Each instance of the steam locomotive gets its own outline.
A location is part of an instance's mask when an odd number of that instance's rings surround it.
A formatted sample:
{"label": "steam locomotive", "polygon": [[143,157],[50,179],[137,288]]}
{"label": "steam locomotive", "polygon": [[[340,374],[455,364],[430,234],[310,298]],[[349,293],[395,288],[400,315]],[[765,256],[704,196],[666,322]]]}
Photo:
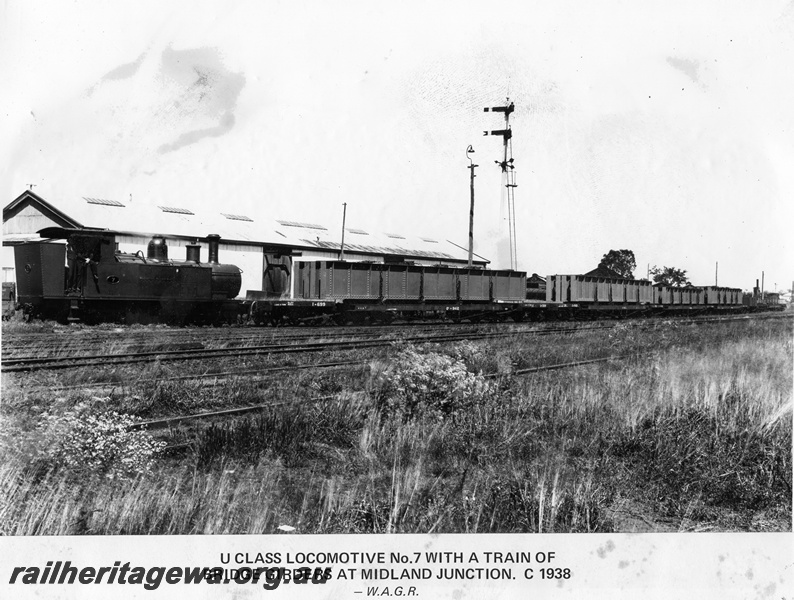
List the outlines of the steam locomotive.
{"label": "steam locomotive", "polygon": [[65,240],[66,244],[47,241],[21,244],[15,248],[18,301],[27,319],[37,317],[62,321],[83,321],[89,323],[104,321],[194,323],[212,323],[236,318],[240,304],[235,299],[241,288],[241,272],[236,266],[220,264],[218,260],[219,235],[208,235],[209,255],[207,264],[200,261],[200,244],[189,244],[184,262],[169,259],[166,238],[155,234],[148,243],[147,252],[126,253],[117,251],[116,233],[105,230],[52,228],[42,229],[39,234],[48,240]]}

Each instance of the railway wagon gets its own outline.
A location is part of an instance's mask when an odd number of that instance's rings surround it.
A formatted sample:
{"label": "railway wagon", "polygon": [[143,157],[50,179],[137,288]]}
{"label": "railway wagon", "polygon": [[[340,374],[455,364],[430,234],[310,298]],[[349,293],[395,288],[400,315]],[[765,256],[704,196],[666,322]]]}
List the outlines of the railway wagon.
{"label": "railway wagon", "polygon": [[575,275],[550,275],[547,279],[547,302],[550,306],[549,312],[567,316],[605,314],[624,316],[638,311],[673,314],[701,310],[730,310],[734,312],[742,307],[742,293],[739,289],[722,287],[698,287],[694,286],[678,287],[661,284],[653,284],[646,280],[633,280]]}
{"label": "railway wagon", "polygon": [[474,269],[406,264],[370,263],[335,261],[298,262],[295,295],[295,299],[397,301],[507,301],[522,301],[525,297],[525,273],[513,271]]}
{"label": "railway wagon", "polygon": [[651,304],[653,300],[653,291],[651,282],[640,280],[618,279],[580,275],[558,275],[547,276],[546,297],[547,303],[564,304],[575,304],[579,307],[589,310],[613,310],[618,308],[635,309]]}
{"label": "railway wagon", "polygon": [[[188,245],[186,260],[174,261],[168,257],[168,247],[164,238],[156,235],[151,238],[145,256],[141,250],[133,254],[119,252],[116,248],[116,232],[105,230],[67,229],[52,227],[38,232],[46,241],[22,244],[15,248],[15,257],[19,302],[26,318],[39,317],[60,320],[146,322],[152,320],[180,322],[217,320],[220,312],[234,313],[235,319],[239,308],[233,301],[241,286],[240,270],[235,265],[223,265],[218,262],[219,235],[208,236],[209,263],[200,263],[200,245]],[[65,245],[51,240],[66,240]]]}
{"label": "railway wagon", "polygon": [[[445,316],[455,319],[485,319],[509,316],[522,318],[526,294],[526,272],[420,265],[409,263],[390,263],[327,261],[296,261],[294,268],[294,285],[290,299],[252,304],[251,315],[255,323],[294,321],[309,321],[332,317],[343,322],[367,319],[387,321],[395,317],[412,318]],[[247,297],[253,299],[257,296],[256,292],[249,292]]]}
{"label": "railway wagon", "polygon": [[741,290],[734,288],[711,286],[705,287],[706,303],[710,306],[738,306],[742,305],[742,294]]}
{"label": "railway wagon", "polygon": [[686,287],[677,287],[658,284],[653,286],[654,304],[660,307],[677,307],[683,309],[704,309],[708,307],[723,306],[730,307],[741,306],[741,291],[733,288],[701,287],[690,286]]}

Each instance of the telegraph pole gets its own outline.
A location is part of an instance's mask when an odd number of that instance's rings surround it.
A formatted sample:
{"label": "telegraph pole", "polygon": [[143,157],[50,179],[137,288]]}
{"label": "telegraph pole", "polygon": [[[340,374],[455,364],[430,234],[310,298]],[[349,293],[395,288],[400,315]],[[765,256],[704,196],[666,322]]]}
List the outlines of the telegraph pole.
{"label": "telegraph pole", "polygon": [[505,117],[505,129],[500,130],[484,131],[484,135],[498,135],[503,137],[504,152],[502,161],[495,161],[501,168],[504,177],[507,193],[510,246],[510,269],[514,271],[517,267],[517,259],[515,217],[514,188],[518,186],[515,183],[515,175],[512,154],[512,133],[509,123],[510,114],[514,111],[514,103],[510,102],[507,106],[489,107],[484,108],[484,112],[494,112],[503,113]]}
{"label": "telegraph pole", "polygon": [[473,265],[473,237],[474,215],[474,180],[475,176],[474,169],[479,166],[475,164],[469,154],[474,152],[473,146],[469,145],[466,152],[466,156],[470,162],[469,170],[471,171],[470,176],[470,204],[469,227],[468,265],[470,269]]}
{"label": "telegraph pole", "polygon": [[341,240],[340,253],[339,260],[344,260],[344,241],[345,231],[346,209],[346,201],[343,205],[343,218],[342,229]]}
{"label": "telegraph pole", "polygon": [[718,260],[715,264],[715,287],[718,287]]}

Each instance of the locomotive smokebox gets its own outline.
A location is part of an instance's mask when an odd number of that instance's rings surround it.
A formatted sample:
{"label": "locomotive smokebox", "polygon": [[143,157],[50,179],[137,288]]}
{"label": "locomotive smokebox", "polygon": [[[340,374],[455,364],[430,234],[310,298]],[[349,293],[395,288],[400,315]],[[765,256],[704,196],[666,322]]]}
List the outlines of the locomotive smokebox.
{"label": "locomotive smokebox", "polygon": [[209,257],[208,262],[212,264],[218,264],[219,262],[218,258],[220,236],[216,234],[211,234],[207,236],[209,248]]}
{"label": "locomotive smokebox", "polygon": [[191,262],[196,264],[200,263],[200,252],[201,246],[198,244],[186,244],[186,262]]}
{"label": "locomotive smokebox", "polygon": [[154,235],[150,241],[147,248],[147,259],[151,261],[162,262],[168,260],[168,248],[164,237],[160,235]]}
{"label": "locomotive smokebox", "polygon": [[212,291],[213,299],[231,299],[237,296],[241,288],[242,282],[240,269],[233,265],[227,265],[214,263],[211,264],[212,272]]}

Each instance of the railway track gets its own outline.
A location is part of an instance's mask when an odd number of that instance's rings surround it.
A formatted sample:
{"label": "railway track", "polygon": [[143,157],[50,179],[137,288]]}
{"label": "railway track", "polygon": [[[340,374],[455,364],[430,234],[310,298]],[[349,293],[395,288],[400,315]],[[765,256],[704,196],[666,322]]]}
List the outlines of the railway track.
{"label": "railway track", "polygon": [[[227,344],[219,348],[194,347],[188,348],[147,350],[104,354],[95,354],[39,357],[35,356],[8,358],[3,360],[2,371],[7,373],[66,369],[86,367],[100,367],[139,363],[183,361],[220,358],[347,350],[384,347],[396,342],[415,343],[445,343],[457,341],[491,339],[520,335],[557,335],[608,329],[617,326],[614,321],[609,324],[572,327],[533,329],[514,327],[474,331],[470,329],[442,334],[436,334],[382,337],[371,331],[359,332],[359,336],[351,339],[329,340],[318,342],[304,341],[312,335],[300,336],[295,343],[278,342],[254,345],[237,345]],[[689,318],[669,321],[675,323],[696,324],[765,318],[786,318],[791,319],[792,315],[745,316]],[[655,327],[659,322],[643,320],[631,322],[640,327]],[[341,338],[352,338],[349,334]]]}
{"label": "railway track", "polygon": [[[87,353],[104,344],[124,346],[128,352],[187,350],[215,347],[239,347],[256,344],[311,340],[321,337],[325,339],[356,338],[373,338],[405,330],[405,325],[384,325],[375,327],[321,328],[307,328],[297,327],[264,330],[260,329],[250,330],[242,328],[192,328],[123,329],[119,328],[99,331],[82,329],[44,332],[14,332],[6,334],[2,348],[2,361],[45,358],[49,355],[69,353],[74,354]],[[411,333],[433,333],[452,329],[456,332],[507,331],[523,332],[530,328],[537,329],[539,325],[505,323],[500,325],[438,323],[411,327]],[[676,317],[665,320],[678,323],[731,320],[754,318],[780,318],[788,315],[774,315],[691,317]],[[600,324],[615,325],[615,320],[591,321],[586,325],[572,325],[577,328],[596,327]],[[622,323],[658,323],[658,320],[628,319]]]}
{"label": "railway track", "polygon": [[[349,328],[344,331],[314,328],[297,333],[286,331],[280,334],[266,333],[205,338],[202,330],[192,330],[189,339],[181,332],[171,337],[170,332],[155,331],[149,336],[120,336],[115,331],[103,336],[93,336],[89,340],[53,339],[52,335],[39,334],[32,339],[6,339],[2,349],[2,362],[9,365],[23,361],[59,357],[64,355],[107,356],[138,353],[162,353],[182,350],[186,351],[247,348],[270,344],[307,343],[318,341],[366,341],[390,336],[394,339],[401,339],[406,332],[415,335],[440,335],[447,332],[457,335],[475,335],[487,332],[515,332],[529,330],[529,325],[508,324],[502,327],[481,324],[477,325],[440,326],[424,326],[408,330],[384,327],[378,328]],[[116,352],[97,353],[96,348],[104,345],[118,347]]]}
{"label": "railway track", "polygon": [[[222,334],[205,335],[209,330],[153,330],[149,331],[131,330],[110,330],[99,334],[71,335],[65,340],[62,335],[50,333],[22,334],[9,334],[3,344],[2,353],[3,361],[15,359],[34,358],[42,358],[31,353],[31,347],[35,347],[41,353],[48,352],[52,354],[57,353],[86,351],[108,343],[124,344],[137,351],[174,350],[183,349],[188,350],[212,347],[246,346],[246,344],[270,342],[298,342],[318,337],[334,339],[354,337],[358,339],[369,337],[374,338],[390,333],[389,329],[368,329],[364,331],[360,328],[343,331],[323,329],[296,333],[285,330],[273,330],[269,332],[247,333],[240,329],[226,329]],[[436,331],[440,328],[427,326],[413,331]]]}
{"label": "railway track", "polygon": [[[344,330],[321,328],[305,329],[299,332],[287,330],[272,330],[268,332],[237,334],[238,330],[226,330],[226,335],[222,336],[217,334],[207,337],[204,330],[191,330],[187,332],[157,330],[127,335],[123,332],[111,331],[90,337],[76,336],[65,339],[50,333],[25,334],[22,338],[10,334],[2,346],[2,360],[5,364],[13,361],[44,358],[69,353],[85,354],[92,353],[99,346],[110,344],[123,347],[128,352],[162,352],[174,350],[195,350],[211,348],[241,348],[260,344],[314,341],[318,338],[326,340],[362,339],[376,339],[385,335],[398,334],[406,330],[392,327],[366,328],[357,327]],[[435,333],[453,328],[456,334],[477,333],[487,331],[508,330],[503,327],[497,329],[492,325],[436,326],[429,325],[410,329],[412,334]]]}
{"label": "railway track", "polygon": [[[314,404],[339,398],[338,394],[314,398],[308,398],[265,403],[214,411],[207,411],[200,413],[155,419],[146,420],[132,425],[129,429],[155,429],[170,428],[188,422],[213,418],[234,417],[288,405],[305,404]],[[655,355],[654,351],[645,353],[618,355],[561,363],[552,364],[517,370],[509,374],[496,373],[483,375],[487,379],[493,379],[510,376],[522,376],[545,371],[560,370],[614,361],[620,361],[635,358],[644,358]],[[364,389],[347,393],[350,397],[364,393]]]}
{"label": "railway track", "polygon": [[[492,339],[517,335],[515,331],[477,333],[473,334],[468,332],[437,335],[406,336],[371,339],[356,339],[339,341],[307,342],[291,344],[267,344],[255,346],[231,347],[209,349],[203,348],[184,350],[164,350],[110,354],[98,354],[79,356],[65,356],[11,359],[3,362],[2,372],[22,372],[38,370],[53,370],[86,367],[112,366],[138,363],[198,360],[212,358],[220,358],[346,350],[385,347],[397,342],[410,343],[445,343],[468,340]],[[549,329],[519,332],[523,334],[538,335],[567,334],[588,330],[608,328],[601,326],[584,329],[576,328]]]}

